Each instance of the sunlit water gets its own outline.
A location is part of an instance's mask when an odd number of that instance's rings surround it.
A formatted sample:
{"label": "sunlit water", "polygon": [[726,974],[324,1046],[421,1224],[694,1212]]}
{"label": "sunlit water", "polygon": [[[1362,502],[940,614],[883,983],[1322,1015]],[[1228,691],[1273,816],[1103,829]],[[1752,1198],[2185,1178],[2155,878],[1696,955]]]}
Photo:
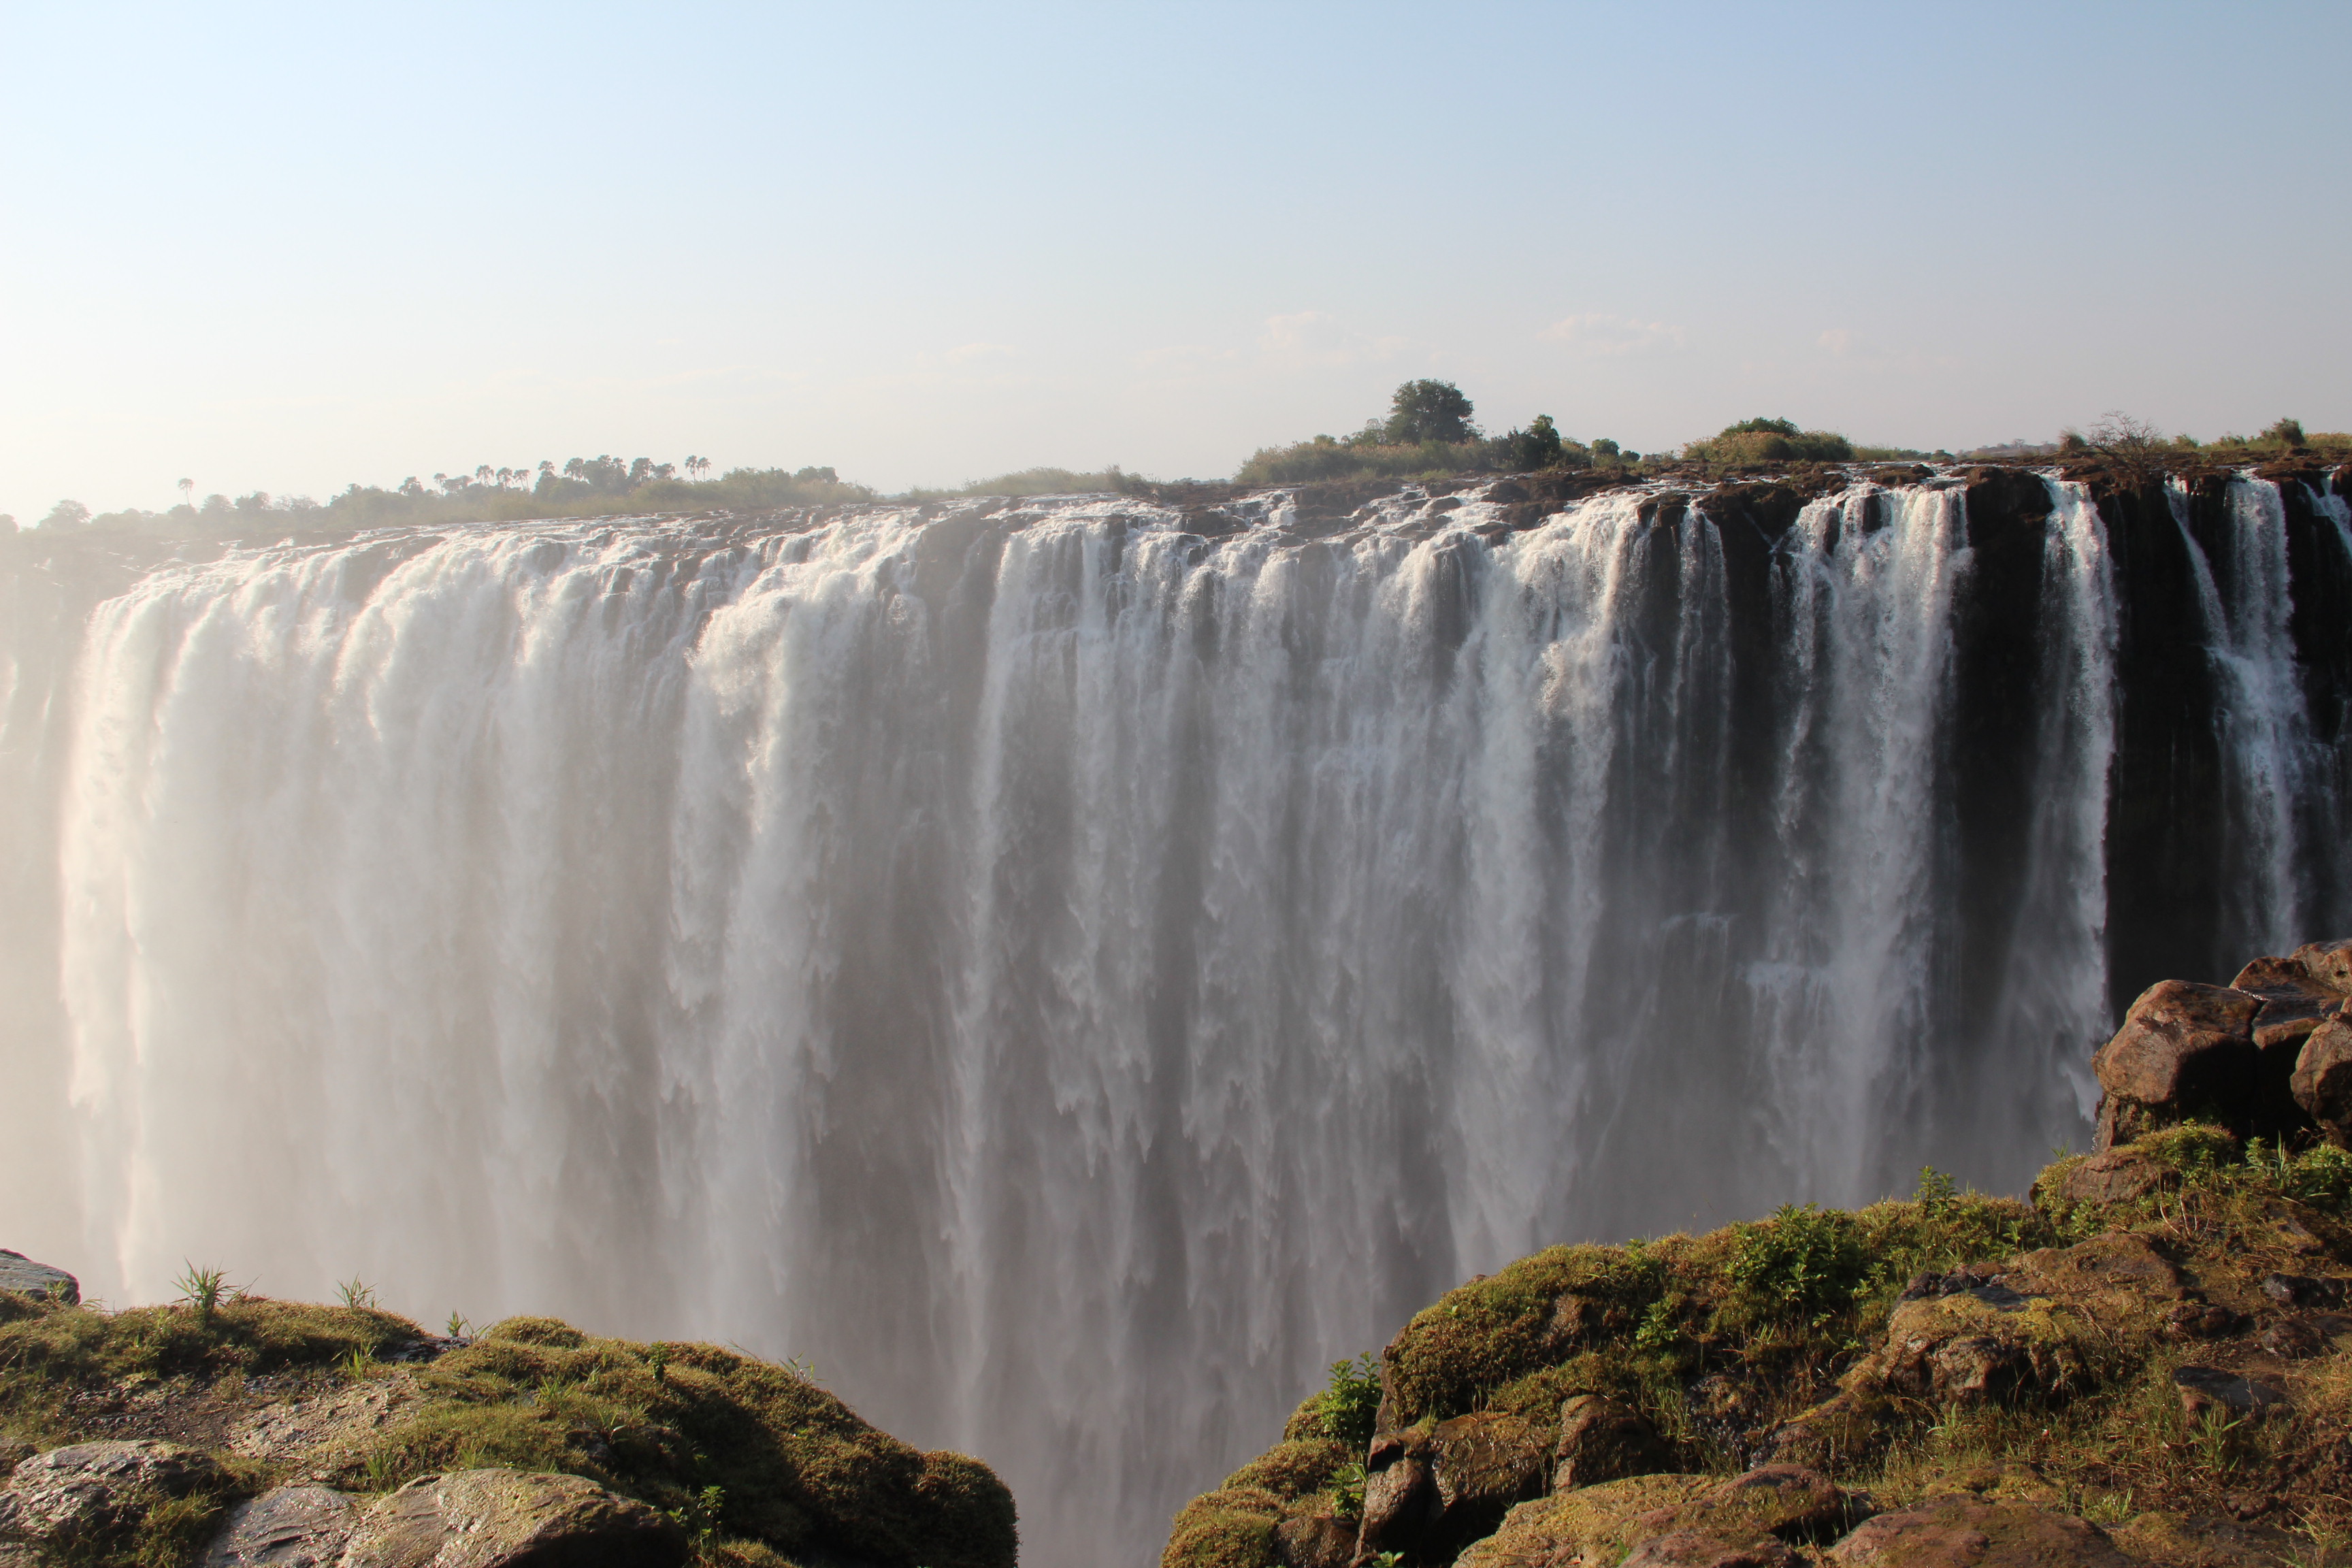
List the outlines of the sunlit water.
{"label": "sunlit water", "polygon": [[[12,579],[0,761],[18,801],[11,874],[47,901],[10,928],[26,998],[0,1084],[31,1111],[0,1149],[11,1223],[56,1239],[100,1295],[156,1300],[188,1257],[289,1295],[357,1275],[417,1318],[557,1312],[595,1329],[793,1354],[878,1425],[995,1463],[1019,1496],[1030,1563],[1149,1562],[1174,1505],[1265,1444],[1329,1359],[1373,1346],[1444,1287],[1550,1241],[1719,1222],[1789,1199],[1860,1200],[1903,1188],[1926,1157],[2006,1187],[2086,1126],[2085,1046],[2106,1027],[2105,853],[2118,609],[2103,522],[2081,490],[2053,483],[2040,594],[2031,820],[1996,1002],[1963,1032],[1943,994],[1959,921],[1948,884],[1955,622],[1974,563],[1958,490],[1855,491],[1809,506],[1771,557],[1772,637],[1744,655],[1727,633],[1725,542],[1706,516],[1616,493],[1489,542],[1493,508],[1395,500],[1319,540],[1273,497],[1213,539],[1150,504],[1101,499],[861,513],[790,531],[680,521],[476,528],[256,551],[152,571],[84,616]],[[2242,693],[2229,720],[2253,931],[2287,940],[2316,774],[2283,631],[2276,491],[2242,482],[2231,499],[2241,560],[2204,587],[2213,650]]]}

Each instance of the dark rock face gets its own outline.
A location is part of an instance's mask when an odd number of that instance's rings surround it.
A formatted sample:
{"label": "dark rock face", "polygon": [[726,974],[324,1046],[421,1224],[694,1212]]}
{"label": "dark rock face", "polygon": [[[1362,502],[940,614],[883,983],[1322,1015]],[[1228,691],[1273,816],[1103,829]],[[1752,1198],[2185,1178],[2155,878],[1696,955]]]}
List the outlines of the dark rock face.
{"label": "dark rock face", "polygon": [[2341,1146],[2346,1143],[2347,1131],[2352,1131],[2352,1024],[2332,1017],[2310,1031],[2300,1046],[2289,1083],[2294,1100]]}
{"label": "dark rock face", "polygon": [[2179,1387],[2187,1414],[2193,1419],[2210,1408],[2220,1407],[2235,1415],[2263,1415],[2288,1405],[2285,1394],[2269,1385],[2235,1373],[2206,1366],[2186,1364],[2175,1369],[2174,1383]]}
{"label": "dark rock face", "polygon": [[79,1282],[72,1274],[50,1266],[34,1261],[13,1250],[0,1248],[0,1290],[16,1291],[37,1296],[58,1296],[69,1304],[79,1303]]}
{"label": "dark rock face", "polygon": [[1578,1394],[1563,1402],[1560,1414],[1560,1433],[1554,1453],[1553,1489],[1567,1490],[1635,1475],[1663,1472],[1674,1468],[1671,1453],[1652,1424],[1640,1414],[1601,1395]]}
{"label": "dark rock face", "polygon": [[376,1503],[362,1517],[343,1560],[344,1568],[678,1568],[688,1553],[679,1525],[652,1508],[617,1496],[579,1477],[493,1468],[419,1478]]}

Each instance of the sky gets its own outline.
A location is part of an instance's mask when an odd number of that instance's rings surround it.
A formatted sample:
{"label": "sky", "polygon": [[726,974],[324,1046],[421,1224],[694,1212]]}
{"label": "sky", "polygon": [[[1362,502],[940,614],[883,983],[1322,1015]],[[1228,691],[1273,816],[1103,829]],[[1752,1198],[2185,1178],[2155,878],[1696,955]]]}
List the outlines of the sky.
{"label": "sky", "polygon": [[1356,428],[1408,377],[1456,381],[1492,430],[1549,413],[1567,434],[1653,451],[1762,414],[1881,444],[1956,448],[2090,424],[2112,408],[2207,437],[2297,416],[2309,429],[2352,429],[2347,5],[1255,4],[79,5],[0,0],[0,510],[30,525],[65,496],[100,510],[173,505],[183,476],[206,492],[329,495],[347,485],[600,454],[763,467],[821,464],[882,489],[949,484],[1038,464],[1219,478],[1260,447]]}

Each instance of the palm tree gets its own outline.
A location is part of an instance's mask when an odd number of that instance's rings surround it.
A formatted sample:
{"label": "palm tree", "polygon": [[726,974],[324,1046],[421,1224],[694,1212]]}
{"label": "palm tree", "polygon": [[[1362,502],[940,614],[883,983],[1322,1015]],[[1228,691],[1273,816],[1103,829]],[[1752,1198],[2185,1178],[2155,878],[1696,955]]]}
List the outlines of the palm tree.
{"label": "palm tree", "polygon": [[177,487],[183,495],[183,505],[192,505],[194,483],[193,479],[184,477],[177,481]]}

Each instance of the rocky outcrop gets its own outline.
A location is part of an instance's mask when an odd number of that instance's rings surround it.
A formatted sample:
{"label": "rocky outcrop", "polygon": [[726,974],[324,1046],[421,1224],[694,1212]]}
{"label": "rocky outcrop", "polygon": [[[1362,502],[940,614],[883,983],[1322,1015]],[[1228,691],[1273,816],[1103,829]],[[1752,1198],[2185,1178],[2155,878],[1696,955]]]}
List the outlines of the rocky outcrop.
{"label": "rocky outcrop", "polygon": [[1950,1498],[1867,1520],[1828,1552],[1828,1561],[1841,1568],[2137,1568],[2141,1561],[2119,1551],[2101,1529],[2082,1520],[2032,1505]]}
{"label": "rocky outcrop", "polygon": [[646,1505],[623,1499],[581,1478],[491,1468],[419,1478],[376,1503],[359,1520],[342,1560],[342,1568],[674,1568],[688,1555],[685,1536],[676,1521]]}
{"label": "rocky outcrop", "polygon": [[1555,1490],[1565,1491],[1637,1475],[1656,1473],[1673,1469],[1673,1454],[1647,1416],[1601,1394],[1574,1394],[1561,1405],[1552,1484]]}
{"label": "rocky outcrop", "polygon": [[0,1539],[58,1552],[94,1552],[136,1527],[142,1515],[163,1503],[184,1497],[217,1477],[217,1468],[203,1454],[157,1440],[79,1443],[39,1454],[19,1462],[0,1496]]}
{"label": "rocky outcrop", "polygon": [[233,1507],[204,1555],[199,1568],[338,1568],[359,1518],[359,1506],[350,1495],[321,1486],[299,1485],[277,1488]]}
{"label": "rocky outcrop", "polygon": [[0,1247],[0,1290],[14,1291],[39,1298],[60,1300],[68,1304],[78,1304],[80,1299],[77,1279],[64,1270],[36,1261],[12,1250]]}
{"label": "rocky outcrop", "polygon": [[[2352,1023],[2338,1016],[2352,995],[2352,940],[2310,943],[2287,957],[2263,957],[2248,963],[2227,987],[2169,979],[2151,987],[2136,999],[2116,1034],[2095,1054],[2093,1068],[2102,1089],[2095,1146],[2101,1152],[2116,1149],[2168,1126],[2198,1121],[2223,1126],[2242,1137],[2272,1139],[2321,1136],[2343,1147],[2352,1139]],[[2072,1177],[2087,1182],[2108,1173],[2104,1171]]]}

